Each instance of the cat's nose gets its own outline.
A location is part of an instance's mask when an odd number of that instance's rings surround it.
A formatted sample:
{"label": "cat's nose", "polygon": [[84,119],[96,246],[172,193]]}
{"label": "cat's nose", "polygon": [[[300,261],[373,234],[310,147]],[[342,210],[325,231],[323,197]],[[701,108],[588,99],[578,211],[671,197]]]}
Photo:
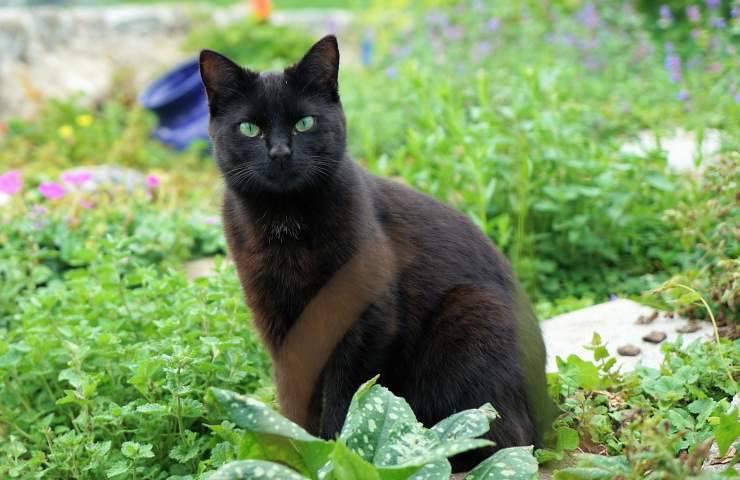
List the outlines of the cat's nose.
{"label": "cat's nose", "polygon": [[279,160],[281,163],[291,155],[291,149],[285,144],[278,144],[271,147],[269,151],[269,155],[272,160]]}

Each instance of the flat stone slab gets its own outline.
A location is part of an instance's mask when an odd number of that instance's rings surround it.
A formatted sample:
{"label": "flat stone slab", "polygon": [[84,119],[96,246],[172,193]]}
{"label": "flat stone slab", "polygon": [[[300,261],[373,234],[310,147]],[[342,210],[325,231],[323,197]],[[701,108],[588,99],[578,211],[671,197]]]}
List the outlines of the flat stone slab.
{"label": "flat stone slab", "polygon": [[623,144],[620,152],[632,155],[645,156],[654,150],[661,150],[666,157],[668,166],[675,171],[687,173],[700,173],[707,162],[715,161],[719,152],[721,144],[721,131],[709,129],[704,132],[703,138],[699,138],[696,133],[682,129],[678,129],[671,134],[658,139],[653,131],[646,130],[640,132],[636,139]]}
{"label": "flat stone slab", "polygon": [[[617,358],[617,364],[624,370],[633,370],[641,361],[644,366],[659,367],[664,355],[660,352],[660,343],[656,344],[644,341],[643,337],[650,335],[652,331],[664,332],[667,337],[665,341],[672,341],[681,335],[687,343],[697,339],[710,339],[712,335],[711,325],[707,322],[697,322],[698,330],[692,333],[680,334],[676,331],[687,324],[687,320],[680,318],[669,318],[665,313],[626,299],[618,299],[554,317],[540,323],[547,350],[547,372],[557,371],[555,358],[558,356],[564,359],[573,353],[586,360],[593,359],[593,353],[582,346],[590,344],[594,332],[598,333],[606,344],[609,353]],[[640,353],[635,356],[622,356],[617,354],[617,348],[629,344],[639,347]],[[649,318],[654,320],[645,323]]]}

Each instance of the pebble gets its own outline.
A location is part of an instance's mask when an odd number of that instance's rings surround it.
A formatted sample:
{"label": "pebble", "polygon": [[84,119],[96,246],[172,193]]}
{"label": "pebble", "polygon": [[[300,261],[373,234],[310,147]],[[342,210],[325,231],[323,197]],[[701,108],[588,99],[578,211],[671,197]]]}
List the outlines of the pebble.
{"label": "pebble", "polygon": [[642,337],[642,340],[648,342],[656,344],[660,343],[665,340],[667,336],[665,332],[655,330]]}
{"label": "pebble", "polygon": [[692,333],[693,333],[701,329],[700,325],[696,322],[688,322],[687,324],[679,328],[676,329],[677,333],[685,334]]}
{"label": "pebble", "polygon": [[618,347],[617,353],[622,356],[636,356],[641,353],[641,349],[637,346],[630,344],[629,344]]}

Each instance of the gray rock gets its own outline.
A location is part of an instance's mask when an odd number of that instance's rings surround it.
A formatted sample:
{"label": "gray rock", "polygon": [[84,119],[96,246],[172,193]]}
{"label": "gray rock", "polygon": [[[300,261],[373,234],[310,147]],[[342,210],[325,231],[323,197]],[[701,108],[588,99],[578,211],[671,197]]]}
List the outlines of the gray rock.
{"label": "gray rock", "polygon": [[[641,346],[641,355],[633,357],[617,356],[617,365],[626,370],[632,370],[640,361],[644,366],[659,367],[663,357],[659,345],[642,342],[642,337],[654,330],[668,332],[667,339],[673,342],[679,335],[675,330],[686,322],[685,318],[671,318],[660,312],[650,324],[639,324],[635,321],[641,316],[650,317],[656,310],[627,299],[618,299],[558,316],[540,323],[547,349],[547,370],[551,372],[557,371],[555,357],[559,356],[565,359],[569,354],[575,354],[584,359],[593,359],[593,353],[582,346],[590,344],[594,332],[599,333],[605,342],[610,353],[614,355],[616,346],[631,344]],[[699,323],[701,329],[682,336],[686,342],[710,338],[712,332],[709,323]]]}
{"label": "gray rock", "polygon": [[664,332],[655,330],[642,337],[642,340],[651,343],[658,344],[662,342],[667,338],[667,334]]}
{"label": "gray rock", "polygon": [[631,344],[627,344],[617,348],[617,353],[622,356],[636,356],[641,353],[641,349],[636,346]]}

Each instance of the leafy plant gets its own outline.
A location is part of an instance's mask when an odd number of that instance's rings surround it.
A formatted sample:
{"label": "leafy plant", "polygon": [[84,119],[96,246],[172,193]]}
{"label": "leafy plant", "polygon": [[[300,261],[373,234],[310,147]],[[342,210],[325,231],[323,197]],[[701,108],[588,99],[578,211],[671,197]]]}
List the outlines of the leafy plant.
{"label": "leafy plant", "polygon": [[[408,404],[385,388],[375,384],[377,377],[360,387],[353,397],[342,431],[336,440],[326,441],[312,436],[296,425],[282,417],[260,402],[228,391],[213,389],[211,393],[216,402],[227,412],[231,420],[244,431],[238,439],[238,449],[241,460],[225,465],[215,473],[214,478],[232,479],[247,478],[258,470],[265,472],[286,472],[286,478],[298,478],[348,480],[358,478],[369,479],[433,479],[448,480],[451,468],[447,458],[469,450],[491,445],[490,441],[476,438],[488,431],[489,423],[498,415],[490,405],[456,413],[429,429],[423,427],[416,419]],[[537,464],[531,453],[531,447],[514,447],[500,450],[469,473],[466,478],[470,480],[496,479],[503,477],[515,479],[537,479]],[[290,477],[285,470],[289,466]]]}

